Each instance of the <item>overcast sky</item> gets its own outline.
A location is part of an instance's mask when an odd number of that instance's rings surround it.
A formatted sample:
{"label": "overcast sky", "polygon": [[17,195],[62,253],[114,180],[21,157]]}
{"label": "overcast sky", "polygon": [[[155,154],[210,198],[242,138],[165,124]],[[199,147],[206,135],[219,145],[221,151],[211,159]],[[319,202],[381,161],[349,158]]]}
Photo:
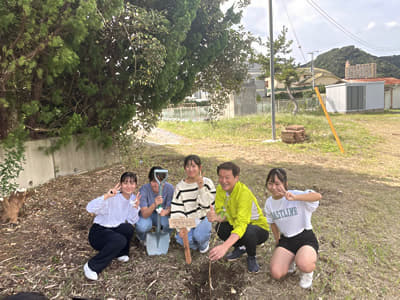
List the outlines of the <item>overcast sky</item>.
{"label": "overcast sky", "polygon": [[[288,28],[288,38],[293,40],[293,49],[292,56],[300,63],[311,60],[310,52],[315,51],[314,58],[319,54],[335,48],[340,48],[344,46],[353,45],[373,55],[379,56],[394,55],[400,55],[400,0],[272,0],[274,40],[282,29],[283,24]],[[252,0],[250,5],[244,11],[242,22],[246,30],[251,32],[255,35],[266,39],[269,34],[269,0]],[[225,6],[236,1],[230,0]],[[337,27],[331,23],[336,21]]]}

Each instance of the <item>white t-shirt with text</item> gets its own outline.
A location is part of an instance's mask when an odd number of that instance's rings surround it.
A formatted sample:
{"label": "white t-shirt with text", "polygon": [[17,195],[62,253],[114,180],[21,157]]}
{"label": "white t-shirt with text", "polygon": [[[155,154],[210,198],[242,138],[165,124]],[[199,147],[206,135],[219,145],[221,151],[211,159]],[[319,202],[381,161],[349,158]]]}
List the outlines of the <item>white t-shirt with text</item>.
{"label": "white t-shirt with text", "polygon": [[[281,233],[286,237],[292,237],[300,233],[306,229],[312,229],[311,218],[312,214],[319,205],[319,201],[312,202],[298,201],[289,201],[284,197],[275,201],[272,196],[267,199],[264,210],[265,210],[267,220],[269,224],[275,223]],[[297,190],[289,190],[293,195],[298,195],[312,192],[312,190],[301,191]]]}

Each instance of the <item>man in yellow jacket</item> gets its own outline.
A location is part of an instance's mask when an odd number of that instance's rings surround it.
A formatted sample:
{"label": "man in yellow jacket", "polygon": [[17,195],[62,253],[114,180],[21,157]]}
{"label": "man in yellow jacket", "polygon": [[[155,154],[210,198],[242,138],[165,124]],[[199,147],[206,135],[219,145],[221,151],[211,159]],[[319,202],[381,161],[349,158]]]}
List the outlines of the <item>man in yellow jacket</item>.
{"label": "man in yellow jacket", "polygon": [[254,195],[247,186],[239,181],[240,168],[232,162],[225,162],[217,167],[217,171],[219,179],[219,184],[216,190],[215,205],[215,209],[211,208],[207,215],[209,222],[217,222],[216,229],[218,236],[225,242],[215,247],[210,251],[209,258],[214,261],[224,257],[231,246],[234,246],[234,250],[226,256],[228,260],[236,260],[247,251],[247,257],[248,271],[254,273],[259,272],[259,266],[256,260],[256,246],[266,241],[269,235],[269,229],[267,221]]}

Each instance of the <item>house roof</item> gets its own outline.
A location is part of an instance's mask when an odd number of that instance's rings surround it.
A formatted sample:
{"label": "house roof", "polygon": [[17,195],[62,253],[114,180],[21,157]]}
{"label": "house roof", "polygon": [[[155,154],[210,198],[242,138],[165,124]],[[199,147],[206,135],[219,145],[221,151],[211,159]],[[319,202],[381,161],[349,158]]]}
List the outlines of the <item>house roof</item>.
{"label": "house roof", "polygon": [[[333,73],[325,69],[314,67],[314,74],[321,73],[327,75],[334,76],[336,77]],[[307,74],[312,75],[310,67],[301,67],[297,69],[304,74]]]}
{"label": "house roof", "polygon": [[[332,78],[338,80],[336,81],[340,81],[342,80],[331,72],[324,69],[318,68],[314,68],[314,80],[318,79],[319,78]],[[311,78],[313,77],[307,77],[309,78],[305,78],[297,83],[295,84],[299,85],[312,84],[313,79]],[[298,68],[299,71],[303,74],[311,75],[312,74],[310,68],[306,67],[308,68]]]}
{"label": "house roof", "polygon": [[[333,74],[325,73],[321,73],[323,72],[314,74],[314,80],[316,80],[320,78],[332,78],[338,81],[341,81],[341,79]],[[311,84],[313,80],[312,77],[308,77],[310,78],[305,78],[305,79],[299,82],[299,84],[304,84],[308,83]]]}
{"label": "house roof", "polygon": [[355,79],[345,80],[348,82],[369,82],[384,81],[384,84],[387,85],[395,85],[400,84],[400,79],[399,79],[392,77],[378,77],[376,78],[371,78],[359,79]]}

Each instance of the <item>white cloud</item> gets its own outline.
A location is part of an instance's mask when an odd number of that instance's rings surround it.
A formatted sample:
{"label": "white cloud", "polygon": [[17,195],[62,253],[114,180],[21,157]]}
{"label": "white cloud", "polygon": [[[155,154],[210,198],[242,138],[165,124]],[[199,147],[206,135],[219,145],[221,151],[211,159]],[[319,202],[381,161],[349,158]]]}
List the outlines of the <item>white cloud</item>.
{"label": "white cloud", "polygon": [[389,28],[397,27],[400,26],[400,24],[396,21],[389,21],[391,22],[386,22],[385,25]]}
{"label": "white cloud", "polygon": [[[386,0],[383,6],[381,0],[369,0],[360,6],[359,1],[340,0],[336,1],[325,0],[313,1],[339,24],[361,39],[370,43],[371,48],[365,49],[366,47],[344,33],[328,21],[328,17],[320,14],[311,6],[310,1],[290,0],[272,0],[274,17],[273,16],[274,39],[280,32],[284,24],[288,29],[288,38],[294,41],[292,55],[299,61],[304,61],[303,55],[308,61],[309,57],[308,52],[320,50],[319,54],[331,49],[351,45],[364,49],[368,52],[378,56],[400,54],[400,40],[392,37],[400,35],[400,21],[398,13],[400,6],[400,0]],[[244,9],[242,23],[246,29],[265,41],[269,35],[269,0],[251,0],[251,4]],[[226,0],[224,4],[225,9],[239,0]],[[373,51],[374,48],[396,49],[391,51]],[[263,47],[255,46],[260,53],[266,51]],[[302,53],[297,44],[301,44]]]}
{"label": "white cloud", "polygon": [[367,30],[369,30],[375,27],[376,25],[377,24],[373,21],[369,22],[369,24],[367,26]]}

